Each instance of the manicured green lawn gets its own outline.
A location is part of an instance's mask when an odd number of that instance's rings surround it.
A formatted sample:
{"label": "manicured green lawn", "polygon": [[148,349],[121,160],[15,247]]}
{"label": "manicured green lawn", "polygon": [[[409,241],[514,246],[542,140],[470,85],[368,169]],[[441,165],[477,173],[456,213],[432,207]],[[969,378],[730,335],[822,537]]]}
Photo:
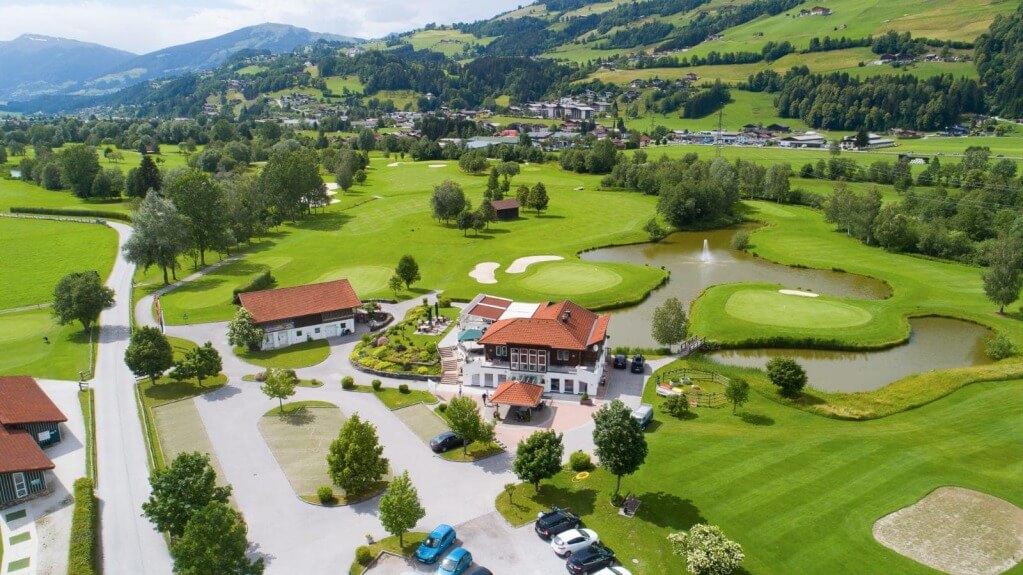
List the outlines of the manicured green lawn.
{"label": "manicured green lawn", "polygon": [[283,413],[285,415],[297,413],[306,408],[337,408],[337,406],[330,402],[315,400],[310,400],[306,401],[302,401],[288,402],[283,404],[283,410],[278,406],[265,413],[263,417],[272,416],[278,416]]}
{"label": "manicured green lawn", "polygon": [[[494,503],[514,525],[534,518],[538,509],[552,505],[567,506],[581,514],[586,526],[595,529],[635,575],[685,572],[679,558],[672,556],[664,536],[702,522],[719,525],[729,537],[742,545],[747,557],[742,566],[750,573],[862,573],[865,565],[875,573],[932,573],[928,569],[875,543],[871,526],[881,516],[913,503],[940,485],[956,485],[975,489],[1023,506],[1023,495],[1017,487],[1023,464],[1018,456],[1023,434],[1023,411],[1017,406],[1021,381],[972,385],[939,402],[873,422],[843,422],[820,417],[783,406],[756,393],[738,416],[729,409],[695,409],[696,418],[675,421],[657,409],[655,421],[645,434],[651,451],[638,473],[623,478],[622,489],[643,501],[635,518],[623,518],[608,502],[615,478],[598,468],[587,480],[575,481],[573,472],[564,472],[542,486],[536,497],[531,486],[518,486],[509,505],[503,493]],[[658,406],[663,401],[648,387],[643,400]]]}
{"label": "manicured green lawn", "polygon": [[0,211],[8,212],[11,207],[31,207],[113,211],[129,214],[133,205],[131,201],[110,202],[88,201],[77,198],[69,190],[51,191],[21,180],[10,180],[0,179]]}
{"label": "manicured green lawn", "polygon": [[411,389],[407,393],[403,393],[396,388],[382,388],[378,391],[373,390],[372,386],[361,385],[357,385],[355,391],[371,393],[375,396],[391,411],[411,406],[417,404],[435,404],[438,400],[436,396],[429,392]]}
{"label": "manicured green lawn", "polygon": [[530,290],[546,292],[566,296],[572,296],[589,293],[612,288],[623,282],[623,277],[614,271],[603,266],[577,262],[554,262],[543,264],[534,264],[536,271],[519,282],[520,286]]}
{"label": "manicured green lawn", "polygon": [[[91,372],[89,336],[77,322],[62,326],[55,321],[49,308],[0,314],[0,357],[0,374],[17,375],[32,375],[36,377],[52,379],[78,380],[80,371]],[[94,326],[94,336],[99,334]]]}
{"label": "manicured green lawn", "polygon": [[0,280],[4,287],[0,292],[0,310],[38,304],[52,301],[54,287],[63,276],[71,272],[95,270],[104,280],[111,271],[117,251],[117,232],[104,225],[26,219],[0,218]]}
{"label": "manicured green lawn", "polygon": [[[287,224],[249,249],[243,260],[225,266],[191,284],[167,294],[161,300],[169,323],[196,322],[227,320],[234,314],[230,291],[264,270],[270,269],[281,287],[349,276],[361,298],[396,296],[385,284],[390,272],[404,253],[416,257],[423,280],[397,294],[399,298],[415,297],[429,289],[444,289],[447,297],[470,299],[482,291],[529,301],[558,299],[566,294],[547,290],[559,287],[541,278],[537,285],[529,286],[540,266],[532,267],[524,274],[506,274],[503,270],[520,256],[559,255],[566,258],[565,264],[577,262],[576,252],[600,245],[644,241],[647,236],[641,228],[653,214],[656,198],[630,193],[596,191],[600,177],[565,172],[555,165],[524,165],[512,185],[544,183],[552,200],[545,215],[525,214],[518,220],[491,224],[490,229],[466,238],[461,231],[432,219],[428,202],[434,185],[448,178],[460,182],[474,206],[480,204],[487,178],[463,174],[452,161],[441,162],[445,168],[428,168],[432,162],[405,162],[389,168],[397,159],[373,158],[367,182],[321,213],[294,224]],[[662,281],[663,270],[628,264],[598,264],[601,269],[623,278],[621,282],[572,296],[580,305],[601,306],[639,298]],[[479,262],[501,262],[496,284],[481,284],[467,275]],[[139,277],[139,282],[157,288],[159,270],[153,269]]]}
{"label": "manicured green lawn", "polygon": [[272,367],[278,368],[293,369],[312,366],[321,363],[326,360],[330,353],[329,343],[325,340],[314,340],[293,345],[285,348],[262,351],[251,351],[244,348],[236,347],[234,351],[237,356],[244,361],[267,368]]}
{"label": "manicured green lawn", "polygon": [[[404,545],[399,545],[398,537],[394,536],[388,537],[368,546],[373,557],[383,551],[391,552],[406,557],[411,557],[422,541],[427,537],[428,533],[416,532],[410,532],[403,535]],[[360,575],[366,567],[364,565],[360,565],[357,561],[353,561],[349,571],[351,575]]]}

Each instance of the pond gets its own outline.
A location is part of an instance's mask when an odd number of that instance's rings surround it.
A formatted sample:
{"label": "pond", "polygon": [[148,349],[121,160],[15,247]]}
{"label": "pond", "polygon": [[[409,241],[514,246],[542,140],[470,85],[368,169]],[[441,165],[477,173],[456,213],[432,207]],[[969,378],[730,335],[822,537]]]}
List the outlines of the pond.
{"label": "pond", "polygon": [[769,359],[776,357],[789,357],[797,360],[807,371],[808,385],[826,391],[854,392],[874,390],[914,373],[988,363],[991,361],[984,352],[985,341],[991,334],[987,328],[972,323],[948,318],[928,317],[911,319],[910,343],[886,350],[870,352],[841,352],[803,349],[766,349],[726,350],[713,353],[711,357],[724,363],[750,367],[763,368]]}
{"label": "pond", "polygon": [[[658,346],[649,333],[654,309],[670,297],[678,297],[686,307],[706,288],[714,285],[756,281],[780,284],[789,288],[806,290],[829,295],[867,299],[882,299],[890,296],[890,288],[883,282],[872,278],[841,272],[795,268],[770,262],[730,248],[730,239],[739,228],[699,232],[682,232],[673,234],[658,243],[633,245],[601,249],[583,253],[579,256],[586,261],[625,262],[661,267],[671,272],[669,283],[654,292],[638,306],[614,311],[609,332],[612,344],[648,347]],[[704,240],[710,252],[704,257]]]}
{"label": "pond", "polygon": [[[714,285],[755,281],[776,283],[792,289],[806,290],[829,295],[862,299],[882,299],[890,295],[890,288],[883,282],[872,278],[835,271],[794,268],[770,262],[730,248],[730,239],[738,228],[701,232],[685,232],[673,234],[659,243],[606,248],[581,254],[582,259],[591,261],[626,262],[663,267],[671,272],[670,281],[638,306],[614,311],[609,331],[612,345],[657,347],[649,332],[654,309],[670,297],[679,297],[687,307],[706,288]],[[990,335],[989,329],[967,322],[943,318],[917,318],[910,321],[912,331],[909,343],[888,350],[873,352],[838,352],[798,349],[757,349],[721,351],[712,355],[720,361],[745,366],[762,368],[772,356],[794,357],[807,369],[810,385],[826,391],[865,391],[879,388],[910,374],[931,370],[982,364],[990,361],[984,353],[984,342]],[[704,253],[704,239],[709,252]]]}

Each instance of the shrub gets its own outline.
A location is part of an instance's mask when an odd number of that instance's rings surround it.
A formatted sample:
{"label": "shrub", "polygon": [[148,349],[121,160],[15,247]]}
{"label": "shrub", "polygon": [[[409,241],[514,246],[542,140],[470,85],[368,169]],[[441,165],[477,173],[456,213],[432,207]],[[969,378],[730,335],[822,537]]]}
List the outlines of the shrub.
{"label": "shrub", "polygon": [[99,519],[93,481],[88,478],[80,478],[74,482],[75,503],[72,521],[67,571],[68,575],[94,575],[97,571],[99,553],[98,530],[98,523]]}
{"label": "shrub", "polygon": [[373,559],[374,555],[370,547],[364,545],[358,547],[356,551],[356,560],[360,565],[364,566],[368,566]]}
{"label": "shrub", "polygon": [[573,471],[578,472],[588,471],[594,468],[593,466],[590,455],[581,450],[579,450],[572,453],[569,461],[570,467]]}
{"label": "shrub", "polygon": [[447,404],[445,403],[440,403],[437,407],[437,411],[441,413],[445,412],[447,408]]}
{"label": "shrub", "polygon": [[666,397],[662,405],[662,410],[666,413],[674,417],[680,417],[686,414],[689,410],[689,402],[687,397],[683,394],[673,395]]}
{"label": "shrub", "polygon": [[382,383],[379,379],[375,379],[371,381],[372,389],[375,391],[380,391],[382,388]]}
{"label": "shrub", "polygon": [[583,392],[580,397],[581,402],[585,402],[589,400],[590,398],[587,392]]}
{"label": "shrub", "polygon": [[405,394],[409,394],[410,390],[408,385],[403,383],[404,384],[400,384],[398,388],[400,393]]}
{"label": "shrub", "polygon": [[447,308],[451,307],[451,301],[449,298],[443,297],[439,297],[438,299],[438,303],[439,307],[443,308]]}
{"label": "shrub", "polygon": [[805,370],[794,360],[790,358],[780,357],[775,357],[767,362],[766,368],[770,379],[772,383],[780,388],[781,395],[791,398],[798,396],[807,383],[807,376]]}
{"label": "shrub", "polygon": [[17,207],[11,207],[9,211],[13,213],[44,215],[53,215],[73,217],[110,219],[122,221],[131,222],[131,218],[129,215],[114,211],[49,208]]}
{"label": "shrub", "polygon": [[341,380],[341,385],[343,389],[347,390],[351,390],[355,388],[355,384],[353,376],[344,376]]}
{"label": "shrub", "polygon": [[265,370],[258,373],[254,376],[255,381],[261,383],[266,381],[267,375],[267,371]]}
{"label": "shrub", "polygon": [[314,379],[310,380],[310,385],[313,387],[321,387],[323,384],[323,382],[317,379]]}
{"label": "shrub", "polygon": [[233,290],[233,302],[236,304],[240,303],[239,298],[239,294],[248,292],[264,290],[271,287],[276,283],[269,269],[259,274],[248,283]]}
{"label": "shrub", "polygon": [[733,235],[731,239],[731,247],[736,250],[745,250],[749,244],[749,232],[745,230],[740,230]]}
{"label": "shrub", "polygon": [[317,496],[320,502],[324,504],[331,503],[334,499],[334,495],[332,487],[324,485],[317,489]]}
{"label": "shrub", "polygon": [[987,341],[985,348],[986,354],[993,359],[1000,360],[1015,355],[1017,351],[1011,340],[1003,333],[999,333]]}

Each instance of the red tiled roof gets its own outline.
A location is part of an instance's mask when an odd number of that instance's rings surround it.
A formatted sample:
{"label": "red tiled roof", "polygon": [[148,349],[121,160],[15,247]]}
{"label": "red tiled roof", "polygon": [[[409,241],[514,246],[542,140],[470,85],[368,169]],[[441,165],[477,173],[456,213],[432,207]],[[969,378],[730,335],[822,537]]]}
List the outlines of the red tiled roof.
{"label": "red tiled roof", "polygon": [[533,407],[537,405],[541,402],[544,391],[544,387],[540,385],[513,381],[507,381],[500,384],[490,399],[491,403],[505,405],[525,407]]}
{"label": "red tiled roof", "polygon": [[30,376],[0,376],[0,425],[12,425],[49,422],[64,422],[68,419]]}
{"label": "red tiled roof", "polygon": [[504,200],[492,200],[491,203],[495,210],[516,209],[520,207],[520,205],[518,201],[514,199],[506,199]]}
{"label": "red tiled roof", "polygon": [[605,340],[610,314],[599,316],[568,300],[555,304],[549,303],[541,304],[531,318],[515,318],[497,321],[489,327],[479,343],[485,345],[526,345],[543,346],[551,348],[582,351],[593,345]]}
{"label": "red tiled roof", "polygon": [[29,433],[23,430],[8,430],[0,424],[0,473],[8,473],[52,469],[56,466],[43,452]]}
{"label": "red tiled roof", "polygon": [[256,323],[265,323],[330,312],[356,308],[363,305],[346,278],[334,281],[284,288],[243,293],[239,294],[241,305],[252,314]]}
{"label": "red tiled roof", "polygon": [[490,296],[484,296],[479,303],[492,306],[500,307],[503,309],[507,309],[513,302],[512,300]]}
{"label": "red tiled roof", "polygon": [[506,310],[505,308],[496,307],[483,304],[476,304],[468,313],[468,315],[485,318],[493,320],[497,320]]}

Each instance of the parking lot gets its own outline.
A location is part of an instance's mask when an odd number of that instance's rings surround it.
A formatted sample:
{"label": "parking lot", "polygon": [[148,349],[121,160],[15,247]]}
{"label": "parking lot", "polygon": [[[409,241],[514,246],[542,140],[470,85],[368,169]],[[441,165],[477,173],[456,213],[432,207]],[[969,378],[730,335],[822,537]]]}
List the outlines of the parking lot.
{"label": "parking lot", "polygon": [[[513,573],[525,575],[548,575],[566,573],[565,560],[557,557],[551,549],[549,543],[539,538],[534,532],[532,523],[520,528],[512,528],[498,513],[494,512],[456,526],[457,538],[455,546],[462,546],[472,553],[475,565],[484,566],[497,575]],[[367,572],[373,575],[402,575],[416,573],[434,573],[437,565],[422,565],[415,561],[388,556],[377,563]]]}

